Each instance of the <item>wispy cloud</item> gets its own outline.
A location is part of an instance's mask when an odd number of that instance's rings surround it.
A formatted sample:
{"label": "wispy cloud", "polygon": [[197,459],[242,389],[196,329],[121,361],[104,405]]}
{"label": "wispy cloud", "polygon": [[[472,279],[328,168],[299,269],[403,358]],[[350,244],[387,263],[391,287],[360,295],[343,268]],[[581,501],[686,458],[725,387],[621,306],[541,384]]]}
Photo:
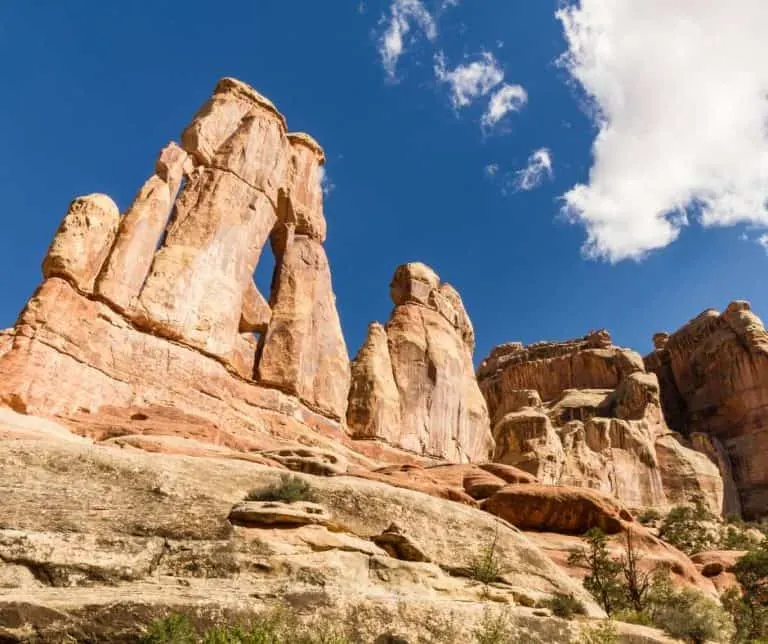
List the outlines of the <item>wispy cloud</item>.
{"label": "wispy cloud", "polygon": [[526,105],[528,98],[526,90],[521,85],[515,85],[505,84],[493,94],[489,102],[487,109],[482,118],[482,124],[484,128],[491,128],[498,124],[508,113],[520,111]]}
{"label": "wispy cloud", "polygon": [[757,240],[757,241],[765,250],[767,254],[768,252],[768,234],[762,234]]}
{"label": "wispy cloud", "polygon": [[414,27],[431,41],[435,40],[437,36],[437,27],[434,19],[420,0],[394,0],[390,8],[389,16],[384,18],[385,29],[379,41],[379,52],[385,71],[390,79],[395,79],[398,61],[407,47],[409,36]]}
{"label": "wispy cloud", "polygon": [[477,98],[486,95],[504,79],[504,73],[493,55],[488,52],[484,52],[479,60],[458,66],[452,70],[447,70],[443,52],[438,52],[435,57],[434,69],[436,78],[441,82],[448,84],[451,90],[451,98],[453,106],[458,109],[468,106]]}
{"label": "wispy cloud", "polygon": [[325,196],[327,196],[334,190],[336,186],[332,181],[325,167],[321,165],[318,170],[318,180],[322,191]]}
{"label": "wispy cloud", "polygon": [[484,171],[487,176],[492,178],[496,176],[500,169],[500,165],[496,163],[492,163],[485,166]]}
{"label": "wispy cloud", "polygon": [[516,172],[513,183],[514,187],[516,191],[529,191],[538,187],[546,179],[551,179],[553,175],[552,155],[548,148],[540,148],[532,153],[529,158],[526,167]]}
{"label": "wispy cloud", "polygon": [[629,258],[637,259],[672,242],[694,216],[703,226],[727,226],[742,223],[765,229],[768,225],[768,44],[765,27],[768,23],[767,0],[732,0],[728,2],[649,0],[572,0],[556,14],[562,24],[569,49],[562,63],[591,100],[592,116],[599,131],[593,143],[593,162],[587,182],[574,186],[564,197],[566,215],[586,228],[585,255],[613,262]]}

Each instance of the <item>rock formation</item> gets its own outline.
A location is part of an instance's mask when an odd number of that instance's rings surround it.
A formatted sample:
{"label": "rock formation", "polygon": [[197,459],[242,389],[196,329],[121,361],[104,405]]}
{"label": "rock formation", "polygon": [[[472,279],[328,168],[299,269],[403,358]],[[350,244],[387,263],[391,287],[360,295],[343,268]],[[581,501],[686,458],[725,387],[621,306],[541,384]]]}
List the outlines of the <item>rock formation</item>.
{"label": "rock formation", "polygon": [[579,340],[557,343],[540,343],[528,346],[512,343],[496,347],[480,366],[478,374],[481,389],[488,403],[496,446],[493,460],[516,466],[535,475],[542,483],[590,487],[615,496],[631,507],[673,505],[702,495],[714,512],[722,509],[723,483],[716,466],[705,456],[681,444],[666,425],[661,409],[659,386],[655,376],[646,372],[641,357],[634,352],[614,346],[607,331],[597,331]]}
{"label": "rock formation", "polygon": [[726,513],[739,515],[740,509],[748,519],[768,514],[768,468],[765,464],[765,455],[768,448],[768,332],[746,301],[731,302],[723,313],[708,309],[672,334],[657,334],[654,338],[655,350],[644,359],[648,370],[656,374],[661,386],[661,400],[665,415],[671,427],[689,438],[718,463],[726,483],[732,475],[735,487],[726,486]]}
{"label": "rock formation", "polygon": [[[22,313],[3,359],[4,380],[0,385],[0,400],[31,413],[69,417],[95,412],[107,404],[114,408],[182,406],[187,413],[219,423],[248,424],[258,433],[269,434],[272,421],[261,411],[232,410],[238,407],[284,412],[286,404],[302,410],[299,419],[316,411],[332,431],[340,432],[346,409],[350,375],[349,360],[335,304],[329,266],[322,244],[326,237],[319,172],[324,159],[322,150],[308,135],[287,133],[285,119],[269,101],[238,80],[222,79],[211,98],[184,131],[181,146],[171,143],[160,153],[154,171],[121,219],[114,203],[102,194],[74,199],[42,265],[45,280]],[[269,303],[253,282],[254,270],[269,239],[277,259]]]}
{"label": "rock formation", "polygon": [[409,451],[438,457],[457,462],[488,460],[493,444],[489,431],[487,409],[474,375],[472,361],[474,335],[471,323],[458,294],[450,285],[441,283],[437,273],[419,262],[400,266],[396,271],[389,290],[395,307],[385,328],[375,323],[369,327],[368,337],[353,363],[347,422],[355,438],[378,438]]}

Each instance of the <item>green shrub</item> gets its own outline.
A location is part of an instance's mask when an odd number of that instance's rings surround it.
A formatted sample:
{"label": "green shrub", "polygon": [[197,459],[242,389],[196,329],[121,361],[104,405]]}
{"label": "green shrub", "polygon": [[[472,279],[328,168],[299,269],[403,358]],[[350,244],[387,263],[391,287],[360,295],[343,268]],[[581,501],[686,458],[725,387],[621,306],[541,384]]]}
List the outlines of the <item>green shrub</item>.
{"label": "green shrub", "polygon": [[497,580],[501,571],[500,563],[497,551],[498,532],[496,532],[492,540],[486,547],[482,549],[481,553],[472,560],[470,564],[470,577],[486,585]]}
{"label": "green shrub", "polygon": [[687,588],[666,594],[663,602],[655,603],[652,609],[652,623],[673,637],[697,644],[708,642],[729,642],[733,631],[733,625],[728,615],[717,602],[700,592],[691,588]]}
{"label": "green shrub", "polygon": [[734,524],[726,526],[722,532],[719,547],[726,550],[749,550],[756,545],[755,541],[747,531],[749,529],[743,524]]}
{"label": "green shrub", "polygon": [[183,615],[170,615],[168,617],[156,620],[148,627],[147,632],[140,640],[141,644],[197,644],[198,640],[197,633],[187,616]]}
{"label": "green shrub", "polygon": [[545,607],[549,608],[553,615],[566,619],[570,619],[577,615],[582,615],[586,614],[586,610],[582,602],[576,598],[573,594],[556,593],[550,598],[544,602]]}
{"label": "green shrub", "polygon": [[594,626],[582,629],[580,644],[618,644],[619,640],[619,636],[615,625],[612,620],[606,620]]}
{"label": "green shrub", "polygon": [[327,623],[318,622],[305,626],[299,623],[295,616],[285,611],[277,610],[263,616],[247,625],[219,625],[212,627],[201,633],[194,629],[186,616],[176,615],[154,622],[150,626],[146,635],[140,640],[142,644],[350,644],[350,640]]}
{"label": "green shrub", "polygon": [[515,638],[515,626],[513,621],[508,614],[501,610],[495,613],[489,609],[485,609],[482,620],[473,633],[477,644],[511,644],[519,640]]}
{"label": "green shrub", "polygon": [[649,508],[641,512],[637,517],[637,519],[641,524],[646,525],[653,524],[662,519],[662,514],[657,510],[653,508]]}
{"label": "green shrub", "polygon": [[768,542],[764,542],[758,547],[754,548],[739,560],[734,567],[733,571],[742,590],[742,594],[733,589],[723,596],[723,604],[730,614],[735,624],[736,630],[736,642],[753,642],[768,641]]}
{"label": "green shrub", "polygon": [[244,499],[247,501],[276,501],[290,503],[301,501],[315,501],[315,496],[310,485],[303,479],[299,477],[286,474],[282,474],[280,482],[264,488],[251,490]]}
{"label": "green shrub", "polygon": [[715,516],[708,510],[702,501],[698,501],[694,506],[678,506],[672,509],[661,524],[660,535],[662,539],[689,555],[708,550],[718,547],[719,536],[712,530],[712,522],[716,520]]}

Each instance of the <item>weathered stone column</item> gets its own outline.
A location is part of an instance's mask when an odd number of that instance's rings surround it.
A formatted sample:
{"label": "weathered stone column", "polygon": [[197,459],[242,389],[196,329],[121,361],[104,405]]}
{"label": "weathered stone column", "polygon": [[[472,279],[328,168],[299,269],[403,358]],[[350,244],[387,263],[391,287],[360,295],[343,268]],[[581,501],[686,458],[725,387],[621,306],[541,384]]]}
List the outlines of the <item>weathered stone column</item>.
{"label": "weathered stone column", "polygon": [[121,219],[117,239],[108,260],[101,273],[96,284],[96,292],[123,312],[130,313],[135,304],[148,273],[156,250],[163,234],[184,174],[185,166],[189,170],[187,154],[176,143],[171,143],[162,150],[156,163],[155,172],[142,187],[128,210]]}
{"label": "weathered stone column", "polygon": [[111,198],[103,194],[91,194],[73,199],[44,260],[42,270],[45,278],[60,277],[67,279],[83,293],[93,293],[94,283],[109,253],[117,233],[120,217],[119,210]]}

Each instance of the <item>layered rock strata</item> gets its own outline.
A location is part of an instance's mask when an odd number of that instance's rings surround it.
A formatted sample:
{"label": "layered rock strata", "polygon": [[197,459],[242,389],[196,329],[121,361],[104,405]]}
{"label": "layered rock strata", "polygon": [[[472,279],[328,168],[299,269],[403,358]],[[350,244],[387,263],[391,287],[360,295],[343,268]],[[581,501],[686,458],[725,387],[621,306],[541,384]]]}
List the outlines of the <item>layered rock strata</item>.
{"label": "layered rock strata", "polygon": [[[287,133],[285,119],[269,101],[240,81],[225,78],[182,135],[181,146],[171,142],[159,155],[154,171],[121,218],[115,204],[106,195],[91,195],[73,200],[43,263],[44,282],[21,314],[3,357],[0,401],[31,413],[71,417],[103,407],[182,406],[190,413],[222,422],[234,416],[270,434],[263,408],[281,413],[286,404],[302,410],[300,419],[314,411],[339,431],[345,416],[350,376],[349,360],[335,304],[328,261],[322,244],[326,235],[320,180],[323,151],[309,135]],[[268,242],[276,255],[276,267],[268,302],[255,285],[253,273]],[[250,411],[233,413],[232,407],[250,406]]]}
{"label": "layered rock strata", "polygon": [[749,303],[735,300],[721,313],[708,309],[672,334],[661,333],[654,336],[655,350],[644,359],[648,370],[656,374],[661,385],[661,400],[665,415],[673,429],[689,437],[718,462],[726,482],[731,474],[736,485],[727,489],[727,513],[738,514],[742,509],[745,516],[755,518],[768,515],[768,470],[765,466],[765,454],[768,449],[768,335],[762,322],[751,310]]}
{"label": "layered rock strata", "polygon": [[474,331],[460,297],[453,287],[440,281],[439,277],[431,268],[419,263],[412,263],[398,267],[392,280],[390,292],[395,307],[385,328],[376,323],[371,325],[365,342],[353,363],[347,420],[352,435],[357,438],[376,438],[409,451],[439,457],[455,462],[486,461],[494,446],[489,430],[487,409],[473,372]]}
{"label": "layered rock strata", "polygon": [[650,506],[662,507],[685,502],[701,495],[716,513],[722,510],[723,484],[717,466],[704,455],[682,444],[666,425],[661,409],[659,386],[656,376],[645,371],[642,358],[635,352],[614,346],[607,331],[597,331],[579,340],[557,343],[540,343],[528,346],[512,343],[496,347],[480,366],[478,376],[481,389],[488,403],[496,446],[493,460],[516,466],[535,475],[542,483],[589,487],[614,496],[631,507]]}

